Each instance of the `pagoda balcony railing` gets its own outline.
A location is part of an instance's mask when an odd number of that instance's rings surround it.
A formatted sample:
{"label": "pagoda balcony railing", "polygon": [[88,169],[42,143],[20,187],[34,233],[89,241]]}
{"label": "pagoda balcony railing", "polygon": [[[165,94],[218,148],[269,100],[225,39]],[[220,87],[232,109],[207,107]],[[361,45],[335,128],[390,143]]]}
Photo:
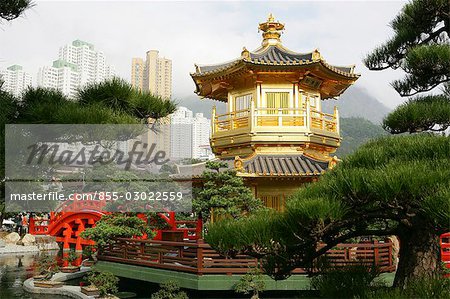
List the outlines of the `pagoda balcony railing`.
{"label": "pagoda balcony railing", "polygon": [[213,115],[212,134],[231,131],[241,129],[246,129],[252,131],[260,129],[269,128],[273,131],[277,131],[282,132],[288,128],[292,128],[296,131],[303,132],[310,132],[319,131],[325,133],[339,134],[339,115],[336,107],[333,114],[325,113],[312,108],[305,107],[301,108],[253,108],[230,112],[230,113],[216,115],[213,109]]}

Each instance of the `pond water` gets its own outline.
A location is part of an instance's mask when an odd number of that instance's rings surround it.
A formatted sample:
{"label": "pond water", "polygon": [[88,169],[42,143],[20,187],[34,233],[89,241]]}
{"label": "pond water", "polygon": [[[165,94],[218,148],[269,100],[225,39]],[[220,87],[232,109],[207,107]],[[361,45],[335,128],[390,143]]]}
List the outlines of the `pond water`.
{"label": "pond water", "polygon": [[[0,255],[0,299],[68,299],[63,296],[30,294],[25,291],[22,286],[25,280],[33,276],[34,272],[34,264],[39,254],[13,254],[11,255]],[[158,291],[159,287],[158,285],[130,279],[121,278],[119,284],[120,298],[150,298],[152,293]],[[221,291],[215,292],[197,292],[189,291],[189,298],[193,299],[200,298],[218,299],[231,298],[247,298],[250,296],[240,296],[233,292],[225,292]],[[297,298],[306,296],[299,296],[299,292],[294,292],[290,294],[281,294],[274,292],[267,292],[262,294],[262,298]],[[80,279],[66,282],[66,284],[79,285]],[[57,252],[53,252],[56,258]]]}
{"label": "pond water", "polygon": [[15,254],[11,255],[0,255],[0,299],[14,299],[18,298],[23,299],[62,299],[68,297],[58,296],[48,296],[26,293],[22,286],[25,280],[33,276],[34,270],[34,262],[37,257],[37,254]]}

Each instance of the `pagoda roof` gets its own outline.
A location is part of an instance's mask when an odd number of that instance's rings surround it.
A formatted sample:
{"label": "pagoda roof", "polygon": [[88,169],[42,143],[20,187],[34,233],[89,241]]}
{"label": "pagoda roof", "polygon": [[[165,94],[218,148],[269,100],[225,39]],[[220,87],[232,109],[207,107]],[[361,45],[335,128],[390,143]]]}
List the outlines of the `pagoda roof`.
{"label": "pagoda roof", "polygon": [[[235,168],[240,176],[249,177],[268,177],[291,176],[303,176],[310,177],[319,176],[330,168],[330,161],[324,161],[313,158],[303,154],[278,155],[276,154],[256,154],[246,158],[242,159],[238,157],[234,159],[214,159],[218,161],[226,162],[229,170]],[[197,179],[202,177],[203,171],[207,170],[206,161],[197,164],[187,165],[177,165],[177,173],[170,177],[174,179]],[[241,164],[236,164],[236,161],[241,161]]]}
{"label": "pagoda roof", "polygon": [[293,66],[306,66],[315,64],[319,64],[338,75],[353,79],[359,78],[359,74],[354,73],[354,65],[350,66],[336,66],[328,64],[321,56],[317,49],[308,53],[298,53],[290,50],[279,43],[274,45],[267,45],[259,48],[252,52],[249,51],[244,48],[240,57],[231,61],[219,64],[211,65],[196,65],[196,71],[190,74],[193,78],[214,75],[220,75],[238,67],[238,68],[246,66],[258,65],[278,69],[282,66],[286,68],[290,68]]}
{"label": "pagoda roof", "polygon": [[320,161],[307,156],[303,154],[298,154],[296,155],[256,155],[248,160],[244,160],[242,173],[259,176],[319,176],[329,168],[329,161]]}

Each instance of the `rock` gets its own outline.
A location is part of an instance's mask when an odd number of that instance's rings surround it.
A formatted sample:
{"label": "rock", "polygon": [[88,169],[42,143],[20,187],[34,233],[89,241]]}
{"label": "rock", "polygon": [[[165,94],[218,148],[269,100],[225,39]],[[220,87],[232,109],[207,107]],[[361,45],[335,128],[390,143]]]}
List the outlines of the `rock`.
{"label": "rock", "polygon": [[24,246],[28,246],[33,245],[35,244],[36,240],[34,236],[30,234],[26,234],[22,239],[23,240],[21,240]]}
{"label": "rock", "polygon": [[4,241],[8,244],[16,244],[20,239],[20,235],[18,233],[14,232],[12,232],[4,237]]}
{"label": "rock", "polygon": [[37,235],[36,237],[35,235],[36,244],[40,250],[48,251],[49,250],[59,250],[60,248],[57,242],[56,243],[56,238],[54,237],[43,235]]}
{"label": "rock", "polygon": [[6,245],[6,243],[2,240],[0,240],[0,248],[4,248]]}

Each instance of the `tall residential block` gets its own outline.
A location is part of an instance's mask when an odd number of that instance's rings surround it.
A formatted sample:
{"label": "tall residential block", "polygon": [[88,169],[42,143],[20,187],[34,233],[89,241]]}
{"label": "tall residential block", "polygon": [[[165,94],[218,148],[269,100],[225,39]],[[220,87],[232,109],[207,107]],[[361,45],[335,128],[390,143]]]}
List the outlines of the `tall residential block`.
{"label": "tall residential block", "polygon": [[205,117],[204,117],[203,113],[196,113],[193,119],[192,124],[192,158],[200,159],[203,158],[208,158],[212,153],[209,140],[211,131],[211,121]]}
{"label": "tall residential block", "polygon": [[23,70],[22,66],[18,65],[13,65],[5,69],[0,71],[0,80],[4,84],[0,87],[4,90],[11,93],[15,96],[19,97],[25,89],[32,84],[32,79],[31,75]]}
{"label": "tall residential block", "polygon": [[170,122],[171,152],[171,157],[174,159],[179,159],[192,158],[192,132],[193,112],[185,107],[179,107],[171,116]]}
{"label": "tall residential block", "polygon": [[141,58],[132,58],[131,75],[131,82],[134,87],[140,90],[150,92],[155,95],[168,99],[170,99],[172,95],[172,62],[170,59],[159,57],[159,52],[156,50],[151,50],[146,53],[145,60]]}
{"label": "tall residential block", "polygon": [[114,68],[106,63],[106,58],[103,52],[95,50],[94,45],[80,40],[76,40],[69,44],[65,45],[59,49],[59,55],[58,59],[54,61],[52,66],[45,66],[39,69],[38,78],[38,85],[45,87],[58,89],[71,98],[75,97],[77,90],[89,84],[98,83],[111,78],[114,76]]}
{"label": "tall residential block", "polygon": [[175,159],[193,158],[200,159],[206,159],[210,157],[212,152],[211,151],[209,140],[211,129],[211,121],[205,117],[204,117],[202,113],[197,113],[193,117],[193,112],[185,107],[179,107],[176,112],[171,115],[170,120],[170,133],[171,157]]}

